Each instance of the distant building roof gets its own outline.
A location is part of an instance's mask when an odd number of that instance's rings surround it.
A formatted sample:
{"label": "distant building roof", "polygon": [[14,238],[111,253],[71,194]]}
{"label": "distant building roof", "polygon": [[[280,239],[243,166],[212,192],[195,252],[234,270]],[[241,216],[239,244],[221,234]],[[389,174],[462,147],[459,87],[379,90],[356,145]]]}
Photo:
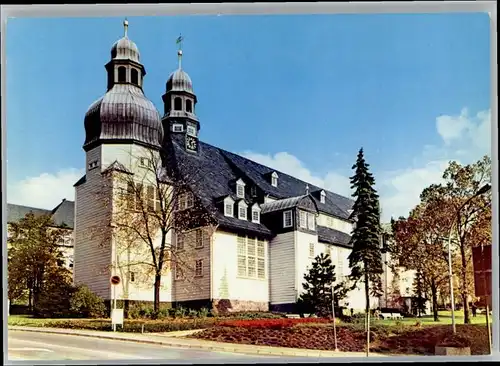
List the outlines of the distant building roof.
{"label": "distant building roof", "polygon": [[18,222],[30,212],[37,216],[47,215],[51,217],[55,225],[59,227],[63,227],[65,226],[71,229],[74,229],[74,202],[64,199],[63,201],[52,210],[43,209],[20,205],[12,204],[7,204],[7,222],[10,223]]}

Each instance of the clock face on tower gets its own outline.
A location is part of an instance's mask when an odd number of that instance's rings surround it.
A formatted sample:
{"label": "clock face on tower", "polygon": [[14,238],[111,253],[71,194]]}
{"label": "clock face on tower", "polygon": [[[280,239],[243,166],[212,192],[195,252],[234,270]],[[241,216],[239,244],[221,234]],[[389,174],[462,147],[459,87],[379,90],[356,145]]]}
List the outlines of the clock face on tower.
{"label": "clock face on tower", "polygon": [[191,151],[197,151],[197,147],[198,143],[196,138],[192,137],[193,136],[186,135],[186,148]]}

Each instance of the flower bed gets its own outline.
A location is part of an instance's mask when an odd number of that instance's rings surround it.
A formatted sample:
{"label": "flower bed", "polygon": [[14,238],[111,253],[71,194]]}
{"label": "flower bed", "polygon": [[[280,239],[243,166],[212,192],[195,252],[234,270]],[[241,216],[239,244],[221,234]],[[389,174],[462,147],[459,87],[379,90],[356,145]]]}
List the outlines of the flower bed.
{"label": "flower bed", "polygon": [[283,318],[279,319],[263,319],[241,320],[228,320],[219,322],[217,325],[223,327],[255,328],[278,329],[286,328],[294,326],[298,324],[311,323],[328,323],[332,322],[328,319],[314,318],[300,318],[296,319],[288,318]]}
{"label": "flower bed", "polygon": [[[331,324],[314,324],[309,324],[303,319],[288,319],[296,322],[282,322],[287,326],[275,327],[264,327],[265,322],[261,321],[250,323],[231,322],[229,326],[226,322],[217,323],[217,326],[206,329],[188,337],[208,340],[244,344],[326,350],[334,350],[334,343],[333,328]],[[412,326],[393,326],[379,325],[373,327],[371,333],[371,352],[395,354],[405,354],[434,355],[435,346],[449,338],[450,326],[436,326],[419,328]],[[339,350],[346,352],[364,352],[366,344],[366,334],[363,326],[347,325],[339,325],[337,329],[337,341]],[[470,345],[472,355],[479,355],[488,354],[488,344],[486,328],[474,325],[462,325],[456,327],[461,339],[467,338]]]}

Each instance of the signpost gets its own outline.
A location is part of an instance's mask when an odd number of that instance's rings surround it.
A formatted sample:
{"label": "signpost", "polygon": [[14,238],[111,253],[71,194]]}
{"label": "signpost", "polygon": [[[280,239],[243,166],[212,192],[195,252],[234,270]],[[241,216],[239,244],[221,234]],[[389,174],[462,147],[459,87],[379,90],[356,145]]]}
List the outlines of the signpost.
{"label": "signpost", "polygon": [[335,309],[335,300],[334,287],[334,283],[332,283],[332,307],[333,323],[334,337],[335,351],[339,352],[338,351],[337,344],[336,322]]}
{"label": "signpost", "polygon": [[486,320],[488,332],[489,349],[491,354],[491,332],[489,318],[489,303],[491,298],[492,282],[491,284],[492,266],[492,251],[491,253],[492,245],[482,246],[472,248],[474,274],[475,296],[484,299],[486,310]]}
{"label": "signpost", "polygon": [[112,326],[113,331],[116,331],[116,324],[120,324],[123,328],[123,309],[117,309],[116,292],[116,286],[120,284],[121,280],[119,276],[115,275],[114,275],[110,277],[110,282],[112,286],[113,291],[112,292],[113,297],[112,302],[113,302],[111,314]]}

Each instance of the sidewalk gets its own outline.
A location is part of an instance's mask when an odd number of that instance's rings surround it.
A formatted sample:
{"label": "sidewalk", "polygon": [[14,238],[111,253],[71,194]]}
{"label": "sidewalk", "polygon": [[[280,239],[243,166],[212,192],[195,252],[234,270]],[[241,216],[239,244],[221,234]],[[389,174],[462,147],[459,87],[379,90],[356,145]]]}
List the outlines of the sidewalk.
{"label": "sidewalk", "polygon": [[[91,337],[105,339],[135,342],[141,343],[162,345],[175,348],[192,349],[196,349],[258,355],[288,356],[297,357],[366,357],[365,353],[357,352],[338,352],[318,350],[312,350],[278,347],[246,345],[182,338],[178,338],[197,331],[190,331],[163,333],[152,333],[142,334],[115,332],[111,332],[80,330],[49,328],[26,327],[16,326],[9,326],[8,330],[36,332]],[[389,357],[388,355],[384,355],[371,353],[370,357]]]}

